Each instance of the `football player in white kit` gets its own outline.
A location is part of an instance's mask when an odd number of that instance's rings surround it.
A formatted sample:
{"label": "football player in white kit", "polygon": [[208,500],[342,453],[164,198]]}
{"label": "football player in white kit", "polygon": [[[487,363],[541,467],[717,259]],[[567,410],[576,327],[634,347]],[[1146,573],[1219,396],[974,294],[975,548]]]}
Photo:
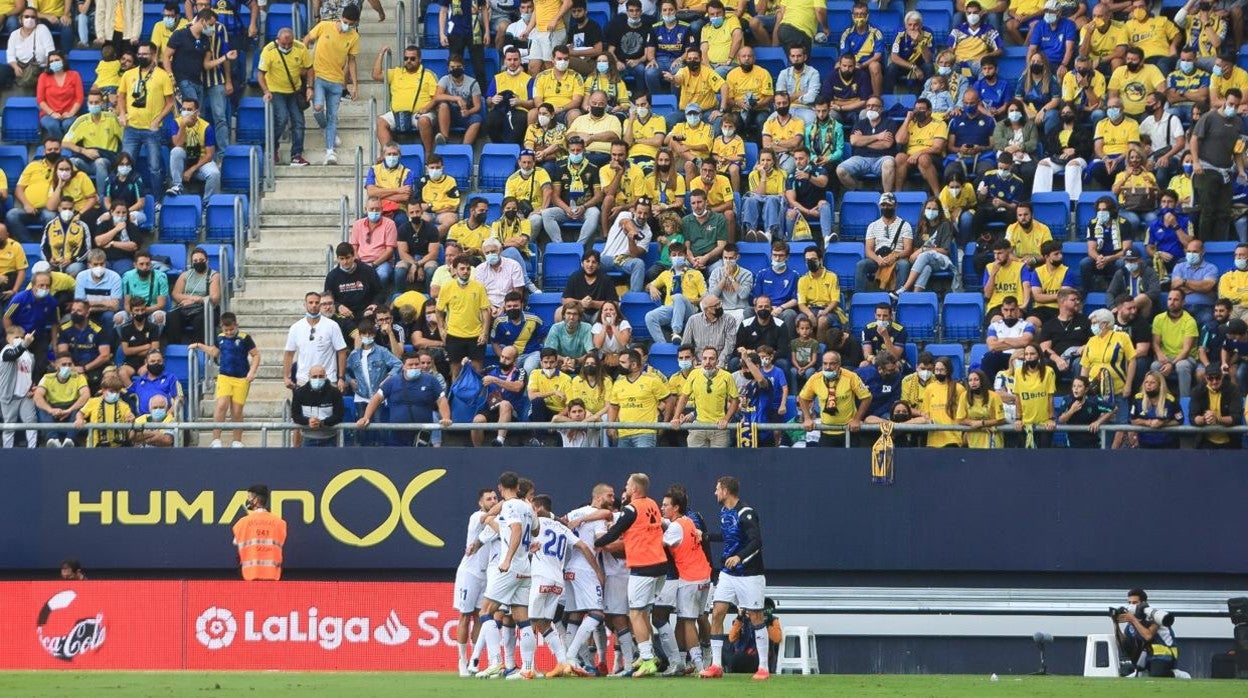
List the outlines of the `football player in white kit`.
{"label": "football player in white kit", "polygon": [[[622,544],[618,543],[612,548],[606,549],[600,558],[606,581],[597,600],[599,610],[605,610],[606,619],[616,635],[617,647],[624,658],[616,666],[615,677],[629,674],[637,652],[628,617],[628,568],[622,559],[616,557],[614,552],[622,552]],[[568,656],[575,658],[588,643],[589,637],[598,631],[597,647],[601,655],[596,667],[591,661],[587,664],[599,675],[606,674],[606,635],[602,615],[593,613],[593,609],[581,594],[594,601],[588,590],[573,583],[574,596],[572,610],[567,623],[568,632],[576,637],[568,642]],[[568,527],[577,533],[581,540],[592,546],[598,537],[604,534],[620,514],[614,510],[616,500],[613,486],[600,482],[593,487],[591,503],[567,514]],[[594,675],[579,664],[571,664],[573,672],[583,676]]]}
{"label": "football player in white kit", "polygon": [[[503,624],[495,619],[492,629],[487,623],[501,606],[507,605],[519,629],[522,663],[531,667],[536,648],[536,640],[529,622],[527,608],[530,584],[530,566],[529,547],[532,535],[536,533],[536,518],[530,504],[519,497],[520,477],[509,471],[500,476],[498,489],[503,501],[493,522],[497,527],[502,551],[498,564],[487,567],[486,586],[480,619],[486,639],[488,656],[494,658],[500,645],[505,647]],[[505,663],[492,665],[476,675],[483,678],[490,678],[503,674],[506,668]],[[507,678],[521,678],[521,672],[509,672]]]}
{"label": "football player in white kit", "polygon": [[[533,502],[539,525],[539,531],[535,539],[531,563],[532,577],[528,610],[534,629],[544,637],[557,665],[546,675],[551,678],[572,674],[562,636],[552,625],[564,589],[566,570],[573,560],[581,560],[592,570],[591,574],[600,586],[604,579],[603,571],[598,564],[593,549],[561,523],[551,517],[552,499],[547,495],[538,495]],[[535,673],[531,664],[521,668],[521,675],[531,679]]]}
{"label": "football player in white kit", "polygon": [[469,642],[478,639],[482,624],[477,621],[484,591],[486,568],[490,553],[489,547],[477,544],[478,538],[485,527],[485,518],[498,499],[493,489],[481,489],[479,493],[478,503],[479,507],[468,519],[465,554],[456,571],[453,604],[460,616],[457,632],[458,664],[459,676],[464,677],[471,675],[469,651]]}

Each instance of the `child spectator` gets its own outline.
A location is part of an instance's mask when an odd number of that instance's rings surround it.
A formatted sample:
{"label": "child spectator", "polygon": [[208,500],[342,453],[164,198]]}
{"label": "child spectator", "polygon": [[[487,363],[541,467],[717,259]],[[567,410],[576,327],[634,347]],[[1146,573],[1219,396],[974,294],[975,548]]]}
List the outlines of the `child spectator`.
{"label": "child spectator", "polygon": [[[94,424],[133,423],[136,417],[128,404],[121,400],[122,382],[116,372],[109,371],[102,380],[100,394],[88,400],[83,408],[76,414],[75,427],[81,431],[88,422]],[[86,447],[91,448],[112,448],[129,446],[129,429],[121,430],[112,429],[106,430],[93,429],[86,434]]]}
{"label": "child spectator", "polygon": [[919,99],[926,99],[931,102],[932,118],[941,121],[945,121],[947,113],[955,108],[953,97],[948,88],[948,79],[941,75],[935,75],[927,80]]}
{"label": "child spectator", "polygon": [[[34,424],[37,419],[34,402],[31,396],[33,377],[34,356],[29,350],[35,337],[16,326],[10,326],[6,331],[6,343],[0,351],[0,422]],[[14,432],[6,430],[3,434],[3,449],[13,448],[15,443]],[[35,448],[37,441],[37,431],[27,430],[25,434],[27,448]]]}

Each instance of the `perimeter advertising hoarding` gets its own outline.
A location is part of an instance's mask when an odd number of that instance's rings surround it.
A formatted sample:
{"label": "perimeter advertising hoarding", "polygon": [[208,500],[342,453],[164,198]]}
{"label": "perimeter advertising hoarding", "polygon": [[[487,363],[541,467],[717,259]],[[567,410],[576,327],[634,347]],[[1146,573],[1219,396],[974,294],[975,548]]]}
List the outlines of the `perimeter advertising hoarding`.
{"label": "perimeter advertising hoarding", "polygon": [[336,583],[286,582],[272,583],[163,581],[109,582],[0,582],[0,668],[6,669],[379,670],[446,670],[456,664],[455,627],[458,615],[451,606],[452,585],[448,583]]}
{"label": "perimeter advertising hoarding", "polygon": [[[265,483],[274,491],[274,507],[290,523],[285,562],[289,577],[303,570],[427,569],[452,571],[462,554],[466,523],[480,488],[493,486],[500,471],[510,468],[536,481],[538,490],[553,495],[558,512],[584,503],[593,484],[602,480],[620,489],[630,471],[649,472],[654,495],[676,481],[687,485],[693,508],[707,515],[715,529],[714,481],[726,473],[741,478],[743,499],[760,513],[768,569],[805,571],[1144,572],[1243,574],[1248,564],[1237,538],[1224,532],[1242,529],[1243,502],[1248,501],[1248,471],[1239,452],[1026,450],[897,450],[896,485],[871,485],[867,450],[781,449],[751,450],[388,449],[186,450],[173,452],[100,450],[9,452],[24,462],[9,464],[0,503],[7,524],[0,528],[0,569],[54,571],[64,557],[79,557],[89,569],[233,569],[237,563],[229,525],[243,514],[244,490],[253,483]],[[1137,540],[1145,529],[1150,554],[1124,541]]]}

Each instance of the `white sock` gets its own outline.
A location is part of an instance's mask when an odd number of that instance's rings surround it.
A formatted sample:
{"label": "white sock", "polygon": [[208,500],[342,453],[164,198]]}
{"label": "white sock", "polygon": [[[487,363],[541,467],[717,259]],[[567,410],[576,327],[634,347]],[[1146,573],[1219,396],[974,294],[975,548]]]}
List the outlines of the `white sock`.
{"label": "white sock", "polygon": [[[568,622],[564,624],[562,637],[564,642],[565,647],[570,648],[575,638],[580,626],[580,621],[575,622]],[[569,660],[577,658],[576,654],[569,652],[568,655]]]}
{"label": "white sock", "polygon": [[658,629],[659,640],[662,648],[671,666],[678,666],[683,665],[683,655],[679,649],[675,634],[675,622],[670,620]]}
{"label": "white sock", "polygon": [[641,660],[646,661],[654,659],[653,646],[651,639],[637,644]]}
{"label": "white sock", "polygon": [[760,669],[769,671],[769,656],[770,644],[767,627],[765,625],[755,630],[755,636],[756,646],[758,653]]}
{"label": "white sock", "polygon": [[567,651],[567,656],[580,658],[584,661],[582,654],[585,649],[589,639],[599,625],[599,621],[595,618],[591,616],[586,616],[578,627],[576,633],[568,644]]}
{"label": "white sock", "polygon": [[506,669],[509,670],[516,668],[515,659],[516,637],[516,626],[500,625],[501,643],[503,650],[503,663]]}
{"label": "white sock", "polygon": [[461,670],[467,666],[468,660],[467,654],[469,647],[467,643],[463,642],[458,642],[457,647],[458,665]]}
{"label": "white sock", "polygon": [[502,639],[502,630],[501,623],[493,619],[482,615],[482,627],[479,638],[483,638],[486,646],[486,667],[493,666],[501,663],[500,650]]}
{"label": "white sock", "polygon": [[567,655],[563,639],[558,630],[551,627],[543,636],[551,652],[557,663],[562,664],[567,662]]}
{"label": "white sock", "polygon": [[534,667],[536,648],[536,638],[532,628],[528,620],[518,623],[520,636],[519,641],[523,670],[532,671]]}
{"label": "white sock", "polygon": [[722,653],[724,641],[726,636],[722,635],[713,635],[711,641],[712,666],[722,666]]}
{"label": "white sock", "polygon": [[616,664],[621,668],[631,666],[637,655],[637,648],[631,630],[625,629],[617,632],[617,640],[619,641],[621,653],[621,661]]}
{"label": "white sock", "polygon": [[696,667],[699,672],[705,669],[703,658],[703,656],[700,645],[695,645],[688,650],[691,663]]}
{"label": "white sock", "polygon": [[[605,622],[600,622],[600,624],[595,630],[595,646],[596,652],[595,663],[606,665],[609,659],[613,659],[610,650],[608,642],[608,628]],[[618,655],[619,649],[618,641],[614,652]]]}

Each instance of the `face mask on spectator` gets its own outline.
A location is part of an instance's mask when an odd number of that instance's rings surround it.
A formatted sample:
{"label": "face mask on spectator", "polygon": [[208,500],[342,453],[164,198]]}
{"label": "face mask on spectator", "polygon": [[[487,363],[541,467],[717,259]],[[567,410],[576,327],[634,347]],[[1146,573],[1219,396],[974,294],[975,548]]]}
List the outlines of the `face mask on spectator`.
{"label": "face mask on spectator", "polygon": [[839,373],[839,370],[828,370],[824,369],[826,370],[822,370],[822,377],[826,380],[832,380],[836,379]]}
{"label": "face mask on spectator", "polygon": [[771,267],[774,271],[779,272],[784,270],[787,264],[785,261],[773,260],[771,263]]}
{"label": "face mask on spectator", "polygon": [[71,319],[72,323],[77,324],[81,324],[85,322],[87,318],[86,314],[78,313],[71,313]]}
{"label": "face mask on spectator", "polygon": [[1248,259],[1240,258],[1235,258],[1234,261],[1234,265],[1237,270],[1242,271],[1248,269]]}
{"label": "face mask on spectator", "polygon": [[557,368],[541,368],[542,374],[549,378],[553,377],[557,372]]}
{"label": "face mask on spectator", "polygon": [[928,369],[920,369],[917,371],[920,381],[925,382],[929,381],[932,377],[932,371]]}
{"label": "face mask on spectator", "polygon": [[513,322],[519,322],[523,317],[523,309],[510,309],[506,311],[507,318]]}
{"label": "face mask on spectator", "polygon": [[584,159],[584,152],[576,152],[574,153],[569,153],[569,162],[573,164],[581,164]]}
{"label": "face mask on spectator", "polygon": [[386,167],[392,169],[398,165],[400,161],[400,155],[386,155],[384,159]]}
{"label": "face mask on spectator", "polygon": [[1124,266],[1129,273],[1136,273],[1139,269],[1139,264],[1135,262],[1126,262]]}
{"label": "face mask on spectator", "polygon": [[168,414],[167,408],[151,408],[151,417],[153,421],[161,422],[164,421]]}
{"label": "face mask on spectator", "polygon": [[48,297],[49,293],[49,289],[43,288],[38,288],[34,290],[34,294],[36,298],[41,299]]}
{"label": "face mask on spectator", "polygon": [[106,403],[110,404],[114,404],[118,402],[120,398],[120,394],[116,392],[111,391],[107,391],[103,393],[103,398]]}
{"label": "face mask on spectator", "polygon": [[569,65],[569,61],[565,59],[561,59],[559,60],[555,60],[554,63],[555,69],[560,72],[563,72],[567,70]]}
{"label": "face mask on spectator", "polygon": [[952,72],[952,66],[937,66],[937,74],[944,76],[949,76]]}
{"label": "face mask on spectator", "polygon": [[1108,224],[1110,220],[1110,216],[1109,211],[1102,210],[1097,212],[1096,218],[1097,222],[1103,225]]}
{"label": "face mask on spectator", "polygon": [[404,375],[407,380],[415,380],[421,375],[422,371],[420,368],[409,368],[404,370]]}
{"label": "face mask on spectator", "polygon": [[203,273],[207,271],[208,266],[207,262],[201,261],[196,262],[192,263],[192,269],[198,273]]}
{"label": "face mask on spectator", "polygon": [[977,13],[970,13],[966,15],[966,17],[969,26],[975,27],[981,20],[981,16]]}
{"label": "face mask on spectator", "polygon": [[925,218],[930,221],[934,221],[937,220],[940,214],[939,210],[929,208],[924,211]]}
{"label": "face mask on spectator", "polygon": [[73,370],[72,367],[66,366],[62,366],[57,368],[57,376],[60,381],[64,382],[68,380],[72,374]]}
{"label": "face mask on spectator", "polygon": [[117,169],[118,174],[122,177],[126,177],[130,174],[132,170],[131,166],[127,165],[120,165]]}
{"label": "face mask on spectator", "polygon": [[370,346],[374,345],[375,341],[375,337],[370,335],[362,335],[360,339],[363,346]]}
{"label": "face mask on spectator", "polygon": [[686,267],[687,261],[685,257],[681,256],[674,256],[670,258],[672,270],[675,271],[682,271]]}
{"label": "face mask on spectator", "polygon": [[1233,118],[1236,114],[1236,107],[1227,103],[1222,109],[1222,114],[1227,118]]}
{"label": "face mask on spectator", "polygon": [[147,364],[147,368],[149,375],[155,376],[159,376],[163,373],[165,366],[163,362],[157,363],[151,363]]}
{"label": "face mask on spectator", "polygon": [[68,222],[72,219],[74,215],[74,211],[72,210],[60,210],[59,215],[60,219],[64,222]]}
{"label": "face mask on spectator", "polygon": [[678,359],[678,366],[681,371],[687,371],[692,368],[693,362],[689,359]]}
{"label": "face mask on spectator", "polygon": [[324,388],[327,382],[327,378],[311,378],[309,382],[313,390],[319,391]]}
{"label": "face mask on spectator", "polygon": [[1118,120],[1121,116],[1122,112],[1121,108],[1111,107],[1106,110],[1107,117],[1114,121]]}
{"label": "face mask on spectator", "polygon": [[174,29],[178,18],[166,16],[161,19],[165,27],[170,30]]}
{"label": "face mask on spectator", "polygon": [[380,221],[381,215],[382,215],[380,211],[368,211],[367,216],[368,220],[372,223],[376,223]]}
{"label": "face mask on spectator", "polygon": [[485,253],[485,260],[488,265],[493,266],[499,263],[501,258],[499,254],[495,252]]}
{"label": "face mask on spectator", "polygon": [[862,112],[863,117],[869,121],[875,121],[880,118],[880,112],[876,110],[872,109],[867,109]]}
{"label": "face mask on spectator", "polygon": [[1188,264],[1192,266],[1195,266],[1199,264],[1201,260],[1201,255],[1196,252],[1185,252],[1185,259]]}

